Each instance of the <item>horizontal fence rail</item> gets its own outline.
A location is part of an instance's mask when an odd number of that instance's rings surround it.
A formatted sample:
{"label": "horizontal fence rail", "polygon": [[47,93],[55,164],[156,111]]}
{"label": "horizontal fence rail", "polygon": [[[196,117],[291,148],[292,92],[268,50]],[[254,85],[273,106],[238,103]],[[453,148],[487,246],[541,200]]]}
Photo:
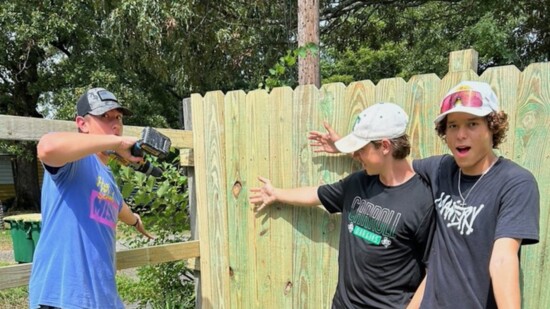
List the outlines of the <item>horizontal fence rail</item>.
{"label": "horizontal fence rail", "polygon": [[[72,121],[53,120],[37,118],[33,118],[16,116],[0,115],[0,140],[38,141],[44,134],[51,132],[60,132],[64,131],[73,132],[77,132],[76,124]],[[173,147],[180,150],[180,161],[182,166],[193,166],[193,153],[192,149],[193,141],[193,135],[192,131],[186,130],[181,130],[158,128],[158,131],[169,137]],[[140,137],[143,127],[135,126],[124,126],[124,134],[130,136]]]}
{"label": "horizontal fence rail", "polygon": [[[194,241],[176,243],[119,251],[116,254],[116,266],[117,270],[132,268],[148,265],[152,265],[167,262],[184,260],[185,259],[196,258],[200,256],[199,241]],[[0,289],[5,289],[27,285],[29,280],[32,263],[26,263],[24,264],[0,267]]]}

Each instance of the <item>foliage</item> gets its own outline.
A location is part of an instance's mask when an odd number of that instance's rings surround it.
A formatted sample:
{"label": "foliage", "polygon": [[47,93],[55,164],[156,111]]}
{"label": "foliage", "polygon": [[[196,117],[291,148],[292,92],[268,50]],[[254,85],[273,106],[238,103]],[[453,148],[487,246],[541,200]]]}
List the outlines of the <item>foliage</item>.
{"label": "foliage", "polygon": [[[357,50],[353,50],[349,49],[341,53],[333,49],[328,49],[326,53],[331,56],[325,56],[321,64],[321,69],[323,73],[323,83],[332,82],[342,82],[347,83],[354,81],[369,79],[376,81],[385,77],[394,75],[403,65],[402,58],[402,54],[405,50],[405,47],[392,43],[388,43],[377,49],[373,49],[366,47],[362,47]],[[330,57],[338,55],[333,61]]]}
{"label": "foliage", "polygon": [[31,160],[34,153],[29,153],[28,148],[36,148],[36,142],[30,141],[0,141],[0,153],[4,152],[13,155],[17,157],[24,158]]}
{"label": "foliage", "polygon": [[[528,43],[523,45],[518,45],[522,50],[521,56],[528,56],[528,60],[543,61],[548,61],[550,58],[550,0],[535,0],[531,1],[523,1],[515,6],[520,8],[519,10],[526,18],[525,22],[514,32],[514,36],[523,38],[523,42]],[[525,61],[527,59],[521,59]]]}
{"label": "foliage", "polygon": [[[353,80],[369,79],[376,82],[382,78],[397,76],[408,78],[415,74],[434,73],[442,78],[447,71],[448,56],[451,51],[473,48],[479,52],[480,74],[490,66],[513,64],[522,70],[528,64],[542,59],[535,53],[531,54],[527,52],[535,43],[531,41],[536,28],[525,29],[531,14],[525,7],[526,1],[464,1],[393,1],[383,5],[376,1],[347,1],[349,10],[342,10],[343,2],[333,3],[333,7],[324,7],[321,42],[325,45],[322,67],[323,82],[339,80],[333,76],[353,77]],[[546,27],[539,23],[538,28]]]}
{"label": "foliage", "polygon": [[264,88],[268,91],[276,87],[287,86],[296,87],[296,74],[297,70],[296,65],[298,61],[298,58],[304,58],[310,55],[318,57],[319,55],[319,48],[317,44],[311,42],[292,50],[288,50],[285,56],[281,57],[273,67],[269,69],[269,75],[265,79],[265,83],[260,83],[258,87],[260,88]]}
{"label": "foliage", "polygon": [[[180,173],[177,162],[179,158],[176,153],[171,153],[169,157],[173,162],[159,162],[156,157],[146,156],[146,160],[163,169],[163,174],[159,179],[136,172],[130,168],[118,165],[114,162],[110,163],[124,198],[134,211],[141,215],[146,229],[154,234],[156,238],[151,244],[155,245],[188,240],[189,223],[187,209],[188,201],[187,178]],[[182,260],[153,266],[142,267],[138,270],[139,282],[122,281],[119,285],[121,295],[127,301],[151,305],[155,308],[182,308],[180,304],[194,304],[194,285],[189,271]],[[138,248],[149,241],[135,233],[125,233],[131,237],[127,240],[129,246]],[[177,306],[167,307],[167,304],[177,304]],[[133,229],[129,227],[123,227],[127,229]]]}
{"label": "foliage", "polygon": [[158,165],[163,171],[162,177],[157,178],[137,172],[130,168],[121,166],[117,164],[111,164],[114,172],[117,176],[117,180],[123,196],[132,209],[144,217],[144,221],[149,230],[155,233],[160,240],[168,240],[169,236],[182,233],[189,230],[188,215],[186,209],[188,202],[188,193],[186,190],[187,178],[179,172],[176,160],[180,159],[175,157],[173,163],[167,162],[158,162],[157,158],[147,155],[145,159],[155,165]]}
{"label": "foliage", "polygon": [[[126,303],[137,303],[140,307],[157,308],[167,308],[190,309],[195,307],[194,283],[187,278],[182,279],[174,274],[183,273],[187,272],[183,262],[170,262],[155,266],[149,266],[143,267],[138,271],[139,281],[126,276],[117,276],[117,285],[120,296],[124,299]],[[159,280],[159,278],[165,278],[165,280]]]}

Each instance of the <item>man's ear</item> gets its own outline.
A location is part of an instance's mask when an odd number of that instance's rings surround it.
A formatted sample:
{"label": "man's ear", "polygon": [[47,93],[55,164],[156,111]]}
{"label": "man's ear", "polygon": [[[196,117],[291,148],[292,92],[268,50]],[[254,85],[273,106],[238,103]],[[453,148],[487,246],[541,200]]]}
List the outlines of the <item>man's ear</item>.
{"label": "man's ear", "polygon": [[77,116],[75,120],[77,125],[78,131],[82,133],[88,133],[89,131],[87,122],[84,117],[80,116]]}
{"label": "man's ear", "polygon": [[382,139],[381,143],[383,152],[385,154],[391,154],[392,148],[392,144],[390,140],[388,139]]}

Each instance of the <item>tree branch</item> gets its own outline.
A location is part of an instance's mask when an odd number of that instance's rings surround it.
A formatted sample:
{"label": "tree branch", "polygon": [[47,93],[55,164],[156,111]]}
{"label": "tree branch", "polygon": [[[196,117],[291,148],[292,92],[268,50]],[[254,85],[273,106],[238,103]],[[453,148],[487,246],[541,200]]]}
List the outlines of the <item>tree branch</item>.
{"label": "tree branch", "polygon": [[63,42],[61,42],[58,40],[56,41],[54,41],[50,42],[51,45],[55,47],[69,57],[71,56],[71,52],[64,46]]}
{"label": "tree branch", "polygon": [[372,6],[378,6],[395,5],[402,8],[406,8],[417,7],[425,4],[431,2],[438,2],[457,3],[464,0],[418,0],[414,1],[400,0],[345,0],[343,1],[339,1],[337,5],[333,6],[329,5],[322,10],[319,18],[323,21],[329,21],[340,17],[346,14],[355,12],[367,7]]}

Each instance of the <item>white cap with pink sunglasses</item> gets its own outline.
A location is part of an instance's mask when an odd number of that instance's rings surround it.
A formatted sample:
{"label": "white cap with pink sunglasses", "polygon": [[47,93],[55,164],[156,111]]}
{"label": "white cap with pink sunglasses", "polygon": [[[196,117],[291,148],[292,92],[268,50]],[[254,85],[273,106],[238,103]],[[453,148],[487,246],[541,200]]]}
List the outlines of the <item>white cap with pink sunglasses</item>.
{"label": "white cap with pink sunglasses", "polygon": [[471,114],[476,116],[483,117],[494,111],[499,112],[499,103],[496,95],[489,84],[484,82],[470,81],[463,81],[451,89],[440,103],[440,113],[434,121],[436,124],[443,120],[449,113],[460,112]]}

